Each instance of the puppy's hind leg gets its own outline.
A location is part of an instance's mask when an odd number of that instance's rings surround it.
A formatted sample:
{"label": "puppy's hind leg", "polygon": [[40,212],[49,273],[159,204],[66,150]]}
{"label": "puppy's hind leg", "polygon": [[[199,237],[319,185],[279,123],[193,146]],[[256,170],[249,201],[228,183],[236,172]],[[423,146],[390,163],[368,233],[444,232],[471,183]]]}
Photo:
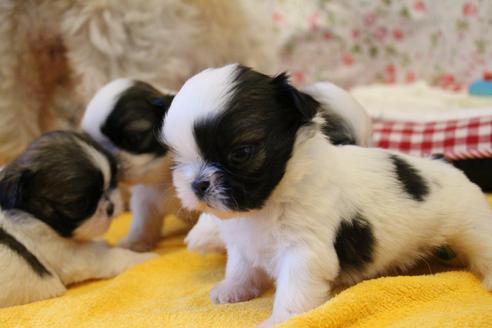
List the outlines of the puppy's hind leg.
{"label": "puppy's hind leg", "polygon": [[161,238],[163,224],[165,213],[165,190],[159,186],[137,185],[131,188],[131,194],[130,205],[133,216],[132,224],[128,236],[118,243],[119,246],[140,252],[148,251],[153,249]]}

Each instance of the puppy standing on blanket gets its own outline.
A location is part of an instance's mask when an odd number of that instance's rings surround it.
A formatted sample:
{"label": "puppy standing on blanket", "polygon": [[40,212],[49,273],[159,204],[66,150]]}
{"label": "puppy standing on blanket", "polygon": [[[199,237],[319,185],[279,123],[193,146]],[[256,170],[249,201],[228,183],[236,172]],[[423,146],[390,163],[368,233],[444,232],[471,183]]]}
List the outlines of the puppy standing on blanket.
{"label": "puppy standing on blanket", "polygon": [[[329,138],[331,143],[335,145],[351,145],[369,146],[371,142],[372,130],[372,123],[370,118],[362,106],[344,90],[328,82],[317,82],[305,87],[302,91],[315,99],[319,104],[319,117],[323,133]],[[193,251],[197,251],[203,254],[211,252],[222,251],[224,247],[220,235],[217,225],[217,218],[212,215],[206,213],[202,213],[199,218],[198,222],[188,234],[185,240],[189,250]]]}
{"label": "puppy standing on blanket", "polygon": [[333,286],[337,284],[351,284],[394,269],[408,267],[440,245],[446,244],[467,255],[472,270],[481,277],[484,288],[492,289],[492,214],[481,191],[458,170],[440,161],[416,158],[376,149],[332,145],[323,132],[325,121],[318,100],[290,86],[285,75],[270,77],[238,65],[231,65],[216,69],[208,69],[189,79],[175,97],[164,122],[163,137],[175,154],[174,183],[184,206],[210,213],[220,218],[219,227],[227,248],[228,256],[225,279],[212,290],[211,297],[216,304],[248,300],[259,295],[270,277],[276,281],[276,292],[272,316],[262,326],[269,326],[311,309],[328,300]]}
{"label": "puppy standing on blanket", "polygon": [[172,185],[170,167],[172,160],[165,145],[160,144],[157,137],[164,117],[174,96],[170,91],[161,92],[152,86],[144,82],[130,79],[118,79],[109,83],[99,90],[88,105],[82,121],[82,129],[108,150],[114,153],[122,162],[123,168],[121,176],[121,181],[131,186],[130,190],[131,194],[130,205],[134,217],[129,235],[118,245],[137,251],[145,251],[153,249],[160,238],[165,214],[175,214],[194,222],[197,214],[182,210]]}
{"label": "puppy standing on blanket", "polygon": [[103,242],[89,240],[103,234],[108,228],[112,219],[121,209],[121,201],[117,186],[117,165],[112,156],[86,137],[72,132],[54,132],[43,135],[32,143],[27,150],[0,172],[0,277],[0,307],[22,304],[61,295],[66,291],[66,285],[90,279],[113,277],[132,266],[155,256],[151,253],[135,253],[126,249],[110,247]]}

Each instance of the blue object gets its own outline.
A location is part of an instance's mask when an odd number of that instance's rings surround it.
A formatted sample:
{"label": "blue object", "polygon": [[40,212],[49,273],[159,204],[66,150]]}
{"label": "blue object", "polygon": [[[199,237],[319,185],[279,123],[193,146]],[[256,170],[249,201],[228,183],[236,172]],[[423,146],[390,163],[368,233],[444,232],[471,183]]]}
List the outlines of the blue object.
{"label": "blue object", "polygon": [[472,83],[469,87],[469,92],[471,95],[484,96],[492,96],[492,77],[490,72],[486,72],[488,73],[484,73],[484,77],[483,80],[478,80]]}

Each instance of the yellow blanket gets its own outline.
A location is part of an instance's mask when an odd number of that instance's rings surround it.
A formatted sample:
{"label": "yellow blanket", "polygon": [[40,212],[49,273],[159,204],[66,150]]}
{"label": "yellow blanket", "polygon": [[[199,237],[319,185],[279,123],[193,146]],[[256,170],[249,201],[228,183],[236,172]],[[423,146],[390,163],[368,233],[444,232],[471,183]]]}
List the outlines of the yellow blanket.
{"label": "yellow blanket", "polygon": [[[0,327],[153,327],[251,327],[268,317],[271,311],[273,291],[268,292],[260,298],[248,302],[226,305],[213,305],[209,300],[209,290],[223,278],[225,257],[221,255],[202,256],[187,252],[182,242],[185,231],[183,226],[176,220],[168,220],[166,236],[159,246],[158,250],[160,257],[136,267],[113,279],[86,283],[74,286],[63,296],[58,298],[0,310]],[[443,273],[414,276],[386,277],[363,282],[342,292],[320,307],[287,322],[282,327],[492,327],[492,294],[481,288],[477,278],[469,273],[456,271]],[[124,215],[115,222],[107,236],[108,241],[114,242],[126,234],[130,215]]]}

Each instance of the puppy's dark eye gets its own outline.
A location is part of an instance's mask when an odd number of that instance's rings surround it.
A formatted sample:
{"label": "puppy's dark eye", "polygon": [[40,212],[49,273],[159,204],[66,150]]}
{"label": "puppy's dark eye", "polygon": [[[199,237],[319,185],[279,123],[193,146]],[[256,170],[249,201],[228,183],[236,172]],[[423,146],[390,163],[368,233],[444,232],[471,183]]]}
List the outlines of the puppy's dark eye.
{"label": "puppy's dark eye", "polygon": [[242,146],[237,148],[236,148],[231,151],[228,156],[228,160],[229,164],[236,166],[243,164],[247,162],[253,157],[254,151],[254,147],[252,146]]}

